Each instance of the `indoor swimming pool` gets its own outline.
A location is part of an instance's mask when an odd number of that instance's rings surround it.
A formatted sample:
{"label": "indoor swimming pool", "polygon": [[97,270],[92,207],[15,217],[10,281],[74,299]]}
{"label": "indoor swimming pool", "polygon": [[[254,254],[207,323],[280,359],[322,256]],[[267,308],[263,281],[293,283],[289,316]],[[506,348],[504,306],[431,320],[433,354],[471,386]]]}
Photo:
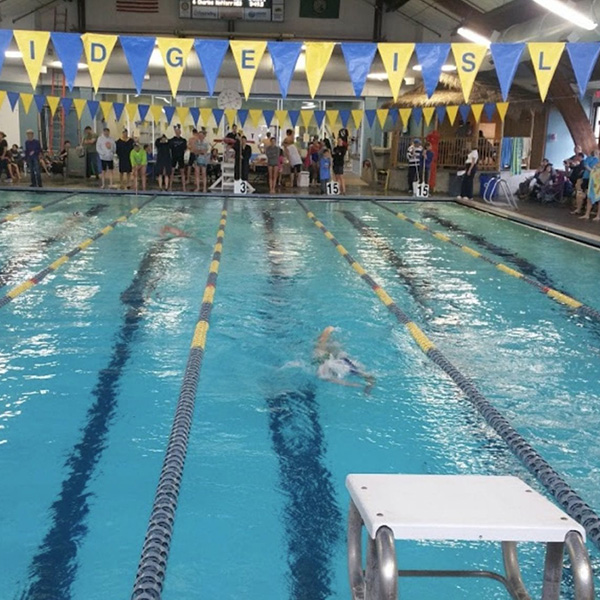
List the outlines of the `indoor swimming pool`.
{"label": "indoor swimming pool", "polygon": [[[213,251],[219,227],[224,230],[213,303],[163,595],[163,599],[269,599],[316,600],[349,598],[345,537],[349,498],[344,483],[347,473],[460,474],[515,475],[549,496],[454,383],[427,355],[343,257],[314,221],[322,224],[402,310],[596,512],[600,512],[600,323],[591,309],[599,309],[600,251],[451,203],[385,203],[280,199],[228,199],[218,199],[96,194],[2,194],[0,211],[0,470],[3,476],[0,547],[0,598],[17,600],[110,600],[130,597],[209,270],[215,270]],[[416,543],[398,545],[400,569],[501,569],[501,554],[496,544]],[[335,385],[318,377],[314,354],[318,336],[326,326],[334,326],[333,339],[376,380],[371,390]],[[401,597],[434,599],[507,598],[505,590],[495,581],[401,579]],[[534,596],[540,597],[544,556],[541,546],[520,546],[523,576]],[[590,308],[590,315],[563,301],[554,290]],[[600,552],[588,541],[595,572],[600,574]],[[565,597],[574,597],[566,576]]]}

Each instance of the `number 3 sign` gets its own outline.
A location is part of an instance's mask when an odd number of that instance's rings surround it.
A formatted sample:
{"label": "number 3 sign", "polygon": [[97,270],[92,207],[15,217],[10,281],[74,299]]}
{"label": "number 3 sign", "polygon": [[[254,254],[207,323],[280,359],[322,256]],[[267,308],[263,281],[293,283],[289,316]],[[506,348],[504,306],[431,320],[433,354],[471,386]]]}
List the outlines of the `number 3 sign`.
{"label": "number 3 sign", "polygon": [[234,194],[252,194],[255,190],[252,185],[248,182],[243,180],[234,180]]}

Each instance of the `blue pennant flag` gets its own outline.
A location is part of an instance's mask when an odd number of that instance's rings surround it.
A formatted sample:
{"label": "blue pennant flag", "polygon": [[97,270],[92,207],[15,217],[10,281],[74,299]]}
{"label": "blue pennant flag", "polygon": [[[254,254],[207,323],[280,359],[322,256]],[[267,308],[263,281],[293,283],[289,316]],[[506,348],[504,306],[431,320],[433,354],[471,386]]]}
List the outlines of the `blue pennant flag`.
{"label": "blue pennant flag", "polygon": [[191,117],[192,117],[194,125],[197,126],[200,116],[200,109],[197,107],[190,107],[189,112]]}
{"label": "blue pennant flag", "polygon": [[273,69],[278,81],[282,96],[286,98],[290,83],[293,76],[297,61],[301,51],[302,46],[302,42],[285,42],[269,41],[267,45],[273,64]]}
{"label": "blue pennant flag", "polygon": [[36,94],[35,96],[34,94],[34,101],[37,108],[38,112],[42,112],[46,101],[45,96],[40,94]]}
{"label": "blue pennant flag", "polygon": [[17,106],[20,96],[19,92],[9,91],[8,90],[7,95],[12,111],[14,111],[16,106]]}
{"label": "blue pennant flag", "polygon": [[1,29],[0,32],[0,72],[1,72],[5,57],[5,52],[10,44],[13,36],[12,30]]}
{"label": "blue pennant flag", "polygon": [[140,94],[142,89],[145,74],[146,74],[151,55],[154,49],[156,41],[155,37],[119,36],[119,40],[127,61],[138,94]]}
{"label": "blue pennant flag", "polygon": [[222,119],[224,114],[224,110],[222,109],[213,109],[212,112],[217,126],[221,124],[220,123]]}
{"label": "blue pennant flag", "polygon": [[113,105],[113,108],[115,116],[116,121],[120,120],[123,113],[125,107],[124,103],[115,102]]}
{"label": "blue pennant flag", "polygon": [[460,114],[464,124],[465,123],[466,123],[469,117],[471,110],[469,105],[463,104],[459,106],[459,114]]}
{"label": "blue pennant flag", "polygon": [[148,113],[150,106],[147,104],[139,104],[138,107],[138,112],[140,121],[145,121],[145,119]]}
{"label": "blue pennant flag", "polygon": [[229,41],[218,39],[195,39],[194,46],[199,59],[207,85],[210,97],[214,94],[214,88],[226,53],[229,47]]}
{"label": "blue pennant flag", "polygon": [[300,114],[300,110],[289,110],[288,112],[288,116],[291,123],[292,127],[296,127]]}
{"label": "blue pennant flag", "polygon": [[389,111],[388,115],[390,119],[392,126],[396,126],[399,117],[399,113],[398,109],[393,109],[392,107]]}
{"label": "blue pennant flag", "polygon": [[326,114],[324,110],[315,110],[314,112],[314,116],[318,126],[320,128],[322,127],[325,117]]}
{"label": "blue pennant flag", "polygon": [[67,114],[68,115],[72,105],[72,98],[68,97],[64,97],[60,99],[60,104],[62,107],[66,115]]}
{"label": "blue pennant flag", "polygon": [[600,50],[600,42],[591,42],[587,43],[567,43],[567,49],[569,56],[579,89],[581,98],[584,95],[594,67],[597,61]]}
{"label": "blue pennant flag", "polygon": [[62,64],[62,68],[66,83],[69,89],[73,90],[78,69],[78,65],[83,51],[83,46],[80,34],[70,33],[52,32],[51,39],[58,58]]}
{"label": "blue pennant flag", "polygon": [[490,49],[494,65],[501,90],[503,101],[506,101],[522,54],[525,47],[525,43],[492,43]]}
{"label": "blue pennant flag", "polygon": [[446,43],[435,44],[427,43],[418,43],[415,47],[418,61],[421,67],[421,72],[427,96],[431,97],[435,91],[440,77],[442,67],[446,61],[450,48],[450,44]]}
{"label": "blue pennant flag", "polygon": [[411,116],[413,120],[416,125],[420,125],[422,120],[423,112],[422,107],[418,106],[417,106],[412,109]]}
{"label": "blue pennant flag", "polygon": [[92,100],[88,100],[87,102],[87,106],[92,119],[93,120],[95,119],[97,112],[99,108],[99,101]]}
{"label": "blue pennant flag", "polygon": [[438,121],[439,124],[443,123],[444,120],[446,115],[446,106],[440,105],[442,106],[436,106],[436,109],[435,109]]}
{"label": "blue pennant flag", "polygon": [[374,109],[364,110],[364,115],[367,120],[369,127],[372,128],[373,126],[376,115],[376,111]]}
{"label": "blue pennant flag", "polygon": [[267,127],[270,127],[273,119],[274,117],[274,110],[263,110],[263,116],[265,120]]}
{"label": "blue pennant flag", "polygon": [[237,111],[237,118],[242,129],[245,125],[246,121],[247,120],[249,111],[246,109],[241,109]]}
{"label": "blue pennant flag", "polygon": [[342,124],[343,127],[346,128],[348,124],[350,117],[351,113],[350,110],[346,109],[344,110],[340,110],[339,113],[340,120]]}
{"label": "blue pennant flag", "polygon": [[488,103],[484,104],[484,113],[488,121],[492,121],[495,113],[496,107],[495,103]]}
{"label": "blue pennant flag", "polygon": [[377,49],[377,44],[373,43],[361,43],[343,42],[341,45],[342,50],[354,92],[357,97],[361,96],[368,75]]}
{"label": "blue pennant flag", "polygon": [[169,106],[165,106],[164,109],[165,115],[167,119],[167,124],[170,125],[176,110],[175,107]]}

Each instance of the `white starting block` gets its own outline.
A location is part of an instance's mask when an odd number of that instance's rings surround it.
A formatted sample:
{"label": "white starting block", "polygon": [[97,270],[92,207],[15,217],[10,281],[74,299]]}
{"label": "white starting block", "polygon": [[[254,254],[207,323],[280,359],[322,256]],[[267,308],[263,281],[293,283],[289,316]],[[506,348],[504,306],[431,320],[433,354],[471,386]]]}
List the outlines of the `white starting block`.
{"label": "white starting block", "polygon": [[[395,600],[398,596],[398,577],[489,577],[502,583],[514,600],[530,600],[521,576],[516,546],[518,542],[539,542],[547,544],[542,600],[558,600],[563,568],[563,555],[565,546],[570,557],[576,600],[595,600],[593,575],[586,547],[583,527],[516,477],[352,474],[345,479],[351,498],[348,525],[348,567],[353,600]],[[396,559],[395,540],[499,541],[502,545],[505,575],[486,571],[398,571]],[[363,570],[361,533],[363,525],[368,532],[366,570]]]}

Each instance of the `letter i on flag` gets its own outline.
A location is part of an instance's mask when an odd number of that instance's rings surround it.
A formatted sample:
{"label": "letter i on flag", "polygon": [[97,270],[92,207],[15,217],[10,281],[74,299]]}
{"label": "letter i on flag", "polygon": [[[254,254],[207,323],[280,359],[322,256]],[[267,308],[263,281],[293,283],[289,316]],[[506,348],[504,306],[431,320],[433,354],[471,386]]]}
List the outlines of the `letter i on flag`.
{"label": "letter i on flag", "polygon": [[117,40],[117,36],[113,35],[93,34],[87,33],[82,36],[83,44],[93,88],[97,92],[99,88],[104,72]]}
{"label": "letter i on flag", "polygon": [[50,32],[14,30],[13,34],[15,39],[28,75],[33,89],[35,89],[37,85],[50,36]]}
{"label": "letter i on flag", "polygon": [[413,54],[415,45],[411,43],[402,44],[400,43],[379,43],[378,48],[388,79],[392,95],[395,101],[397,100],[406,69]]}
{"label": "letter i on flag", "polygon": [[267,41],[235,41],[231,40],[230,45],[238,70],[246,100],[248,99],[254,78],[267,45]]}

